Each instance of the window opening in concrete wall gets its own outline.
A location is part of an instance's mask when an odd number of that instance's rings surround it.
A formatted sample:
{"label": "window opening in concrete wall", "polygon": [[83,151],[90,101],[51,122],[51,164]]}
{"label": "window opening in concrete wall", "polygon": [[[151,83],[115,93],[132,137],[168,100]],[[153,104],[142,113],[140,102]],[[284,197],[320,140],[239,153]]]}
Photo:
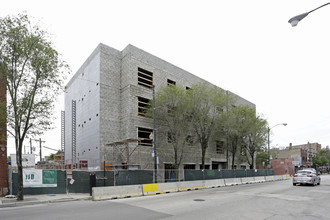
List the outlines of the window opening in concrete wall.
{"label": "window opening in concrete wall", "polygon": [[176,83],[176,82],[172,80],[168,79],[167,80],[167,85],[174,85],[175,87]]}
{"label": "window opening in concrete wall", "polygon": [[242,156],[246,156],[246,147],[244,146],[243,145],[240,149],[240,155]]}
{"label": "window opening in concrete wall", "polygon": [[151,134],[153,130],[151,129],[146,128],[138,127],[138,138],[142,140],[141,141],[140,144],[144,146],[152,146],[152,139],[150,139],[150,134]]}
{"label": "window opening in concrete wall", "polygon": [[[204,164],[205,168],[205,170],[209,170],[210,169],[210,165],[208,164]],[[202,170],[202,164],[199,165],[201,170]]]}
{"label": "window opening in concrete wall", "polygon": [[219,168],[220,163],[218,162],[216,162],[212,161],[212,170],[218,170]]}
{"label": "window opening in concrete wall", "polygon": [[216,153],[219,154],[224,154],[224,142],[222,141],[216,141]]}
{"label": "window opening in concrete wall", "polygon": [[151,100],[142,97],[138,97],[138,115],[143,116],[147,116],[145,115],[150,105],[149,101]]}
{"label": "window opening in concrete wall", "polygon": [[190,135],[189,134],[186,138],[186,140],[187,144],[192,145],[193,145],[193,137]]}
{"label": "window opening in concrete wall", "polygon": [[196,169],[196,165],[194,164],[184,164],[184,169],[195,170]]}
{"label": "window opening in concrete wall", "polygon": [[167,105],[167,107],[168,115],[174,117],[175,113],[175,112],[177,109],[177,107],[172,105]]}
{"label": "window opening in concrete wall", "polygon": [[176,139],[174,134],[170,132],[168,132],[168,143],[175,143]]}
{"label": "window opening in concrete wall", "polygon": [[141,68],[138,68],[138,84],[144,86],[148,88],[152,88],[153,84],[153,73],[149,71],[145,70]]}

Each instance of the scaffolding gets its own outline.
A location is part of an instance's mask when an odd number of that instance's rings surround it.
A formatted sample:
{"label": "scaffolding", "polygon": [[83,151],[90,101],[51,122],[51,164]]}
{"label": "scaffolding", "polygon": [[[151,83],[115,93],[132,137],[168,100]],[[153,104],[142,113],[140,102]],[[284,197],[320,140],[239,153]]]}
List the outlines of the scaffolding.
{"label": "scaffolding", "polygon": [[[143,137],[138,139],[128,139],[111,143],[105,145],[114,148],[112,149],[113,155],[113,163],[110,165],[104,165],[108,167],[110,166],[111,170],[114,167],[118,167],[124,169],[129,169],[134,167],[138,167],[139,171],[141,168],[141,141],[143,141]],[[136,150],[138,155],[138,159],[137,163],[133,164],[130,163],[130,158]],[[136,146],[130,146],[128,145],[132,143],[137,143]]]}
{"label": "scaffolding", "polygon": [[65,111],[61,111],[61,165],[62,169],[64,169],[65,153]]}
{"label": "scaffolding", "polygon": [[72,100],[72,169],[75,169],[76,167],[76,136],[76,101],[74,100]]}

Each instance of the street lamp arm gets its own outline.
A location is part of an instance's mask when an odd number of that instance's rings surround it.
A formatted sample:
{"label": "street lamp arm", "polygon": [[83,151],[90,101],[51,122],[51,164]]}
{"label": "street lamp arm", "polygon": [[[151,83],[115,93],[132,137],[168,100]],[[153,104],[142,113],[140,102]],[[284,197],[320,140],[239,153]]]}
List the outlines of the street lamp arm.
{"label": "street lamp arm", "polygon": [[286,123],[279,123],[281,124],[277,124],[273,126],[270,128],[268,129],[270,130],[275,127],[281,125],[287,126],[286,125],[288,124]]}
{"label": "street lamp arm", "polygon": [[309,13],[314,12],[314,11],[319,9],[325,6],[330,4],[330,2],[327,3],[322,5],[308,12]]}
{"label": "street lamp arm", "polygon": [[288,22],[289,23],[293,26],[292,27],[298,26],[297,25],[298,23],[310,13],[315,11],[325,6],[330,4],[330,2],[327,3],[322,5],[308,12],[292,17]]}
{"label": "street lamp arm", "polygon": [[271,129],[275,127],[280,125],[287,126],[287,123],[279,123],[281,124],[277,124],[271,127],[268,126],[267,132],[267,136],[268,150],[268,165],[270,168],[270,133]]}

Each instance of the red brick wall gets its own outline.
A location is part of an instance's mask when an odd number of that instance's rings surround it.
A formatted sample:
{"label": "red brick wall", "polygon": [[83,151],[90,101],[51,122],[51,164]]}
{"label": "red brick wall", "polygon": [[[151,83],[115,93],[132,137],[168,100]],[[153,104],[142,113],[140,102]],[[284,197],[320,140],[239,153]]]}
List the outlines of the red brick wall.
{"label": "red brick wall", "polygon": [[282,158],[284,159],[272,159],[271,162],[272,168],[274,171],[274,175],[283,175],[287,174],[292,175],[294,174],[294,167],[292,163],[293,159],[286,159]]}
{"label": "red brick wall", "polygon": [[[1,109],[0,107],[0,196],[5,196],[8,192],[8,184],[7,163],[7,146],[6,127],[6,118],[5,113],[6,115],[6,109]],[[6,86],[0,74],[0,102],[2,103],[6,102]]]}

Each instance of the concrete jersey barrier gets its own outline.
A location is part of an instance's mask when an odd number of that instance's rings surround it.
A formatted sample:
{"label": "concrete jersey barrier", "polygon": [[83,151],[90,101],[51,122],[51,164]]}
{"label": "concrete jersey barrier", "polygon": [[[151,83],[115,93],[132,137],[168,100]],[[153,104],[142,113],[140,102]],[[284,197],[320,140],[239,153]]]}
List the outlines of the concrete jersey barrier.
{"label": "concrete jersey barrier", "polygon": [[254,177],[232,178],[221,179],[203,180],[194,181],[178,182],[174,182],[153,184],[133,185],[120,186],[98,187],[93,187],[92,192],[92,200],[99,200],[123,198],[146,195],[152,195],[183,191],[195,190],[209,188],[213,188],[217,187],[238,185],[243,184],[254,183],[258,183],[267,181],[284,180],[289,178],[284,175],[279,175],[277,176],[260,176]]}
{"label": "concrete jersey barrier", "polygon": [[141,196],[143,195],[142,190],[142,185],[127,185],[123,186],[119,186],[99,187],[93,187],[92,190],[92,198],[94,201],[97,200],[113,199],[120,198],[124,198],[137,196]]}
{"label": "concrete jersey barrier", "polygon": [[226,178],[228,179],[224,179],[225,185],[228,186],[237,185],[242,184],[241,178]]}
{"label": "concrete jersey barrier", "polygon": [[243,184],[248,184],[255,183],[255,181],[254,177],[243,177],[245,178],[241,178],[242,185]]}

